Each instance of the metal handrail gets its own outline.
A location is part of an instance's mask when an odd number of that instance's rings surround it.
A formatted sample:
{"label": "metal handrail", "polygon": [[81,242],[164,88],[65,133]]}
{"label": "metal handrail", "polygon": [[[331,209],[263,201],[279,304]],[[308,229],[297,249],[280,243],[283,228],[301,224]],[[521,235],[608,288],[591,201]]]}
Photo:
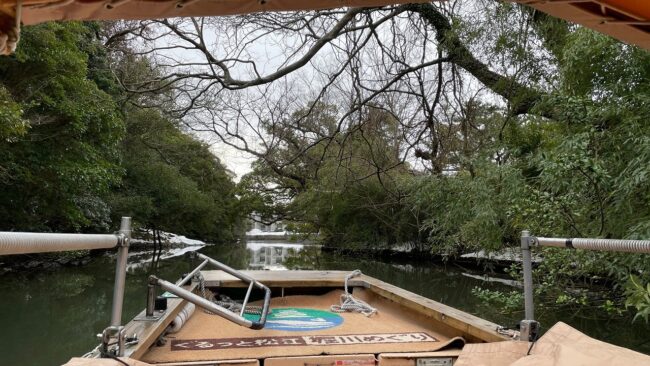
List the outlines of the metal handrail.
{"label": "metal handrail", "polygon": [[560,247],[564,248],[637,253],[650,253],[650,240],[603,239],[599,238],[548,238],[531,236],[529,231],[522,231],[521,236],[522,260],[524,287],[524,296],[525,318],[520,324],[520,330],[521,338],[525,340],[532,340],[536,339],[539,328],[539,323],[534,318],[533,286],[532,277],[532,261],[531,248],[535,246]]}
{"label": "metal handrail", "polygon": [[[118,248],[117,254],[110,327],[106,328],[102,334],[104,339],[114,333],[118,332],[118,338],[123,341],[121,332],[124,327],[121,326],[128,252],[131,236],[131,217],[122,217],[119,231],[114,234],[77,234],[45,233],[11,232],[0,232],[0,256],[5,255],[26,254],[68,251]],[[118,349],[118,356],[122,355],[124,346],[122,341]]]}
{"label": "metal handrail", "polygon": [[80,250],[103,249],[108,249],[113,248],[119,245],[121,239],[118,235],[110,234],[78,234],[56,233],[38,233],[16,232],[0,232],[0,255],[30,254],[37,253],[68,251]]}
{"label": "metal handrail", "polygon": [[581,249],[622,252],[639,253],[650,253],[650,240],[638,240],[616,239],[586,238],[556,238],[532,237],[533,244],[536,245],[551,247],[561,247],[575,249]]}
{"label": "metal handrail", "polygon": [[[271,290],[253,278],[222,263],[200,253],[192,253],[204,261],[181,280],[174,284],[154,276],[149,276],[149,281],[146,312],[145,316],[153,319],[155,295],[154,297],[155,286],[159,286],[162,289],[188,301],[204,309],[239,325],[252,329],[258,330],[263,328],[270,308]],[[208,264],[209,264],[241,280],[249,285],[242,306],[242,311],[238,314],[227,309],[215,303],[181,287],[185,284]],[[259,320],[253,321],[245,318],[243,315],[252,291],[254,287],[264,291],[264,297],[263,304]]]}

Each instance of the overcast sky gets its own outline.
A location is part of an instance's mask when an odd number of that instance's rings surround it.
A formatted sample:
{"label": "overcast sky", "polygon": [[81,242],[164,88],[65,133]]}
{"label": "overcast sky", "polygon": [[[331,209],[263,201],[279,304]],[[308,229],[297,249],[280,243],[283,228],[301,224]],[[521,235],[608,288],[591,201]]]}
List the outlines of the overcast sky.
{"label": "overcast sky", "polygon": [[230,170],[236,174],[235,181],[239,181],[243,175],[251,171],[251,164],[255,159],[248,154],[224,144],[218,142],[211,144],[211,150],[221,161]]}

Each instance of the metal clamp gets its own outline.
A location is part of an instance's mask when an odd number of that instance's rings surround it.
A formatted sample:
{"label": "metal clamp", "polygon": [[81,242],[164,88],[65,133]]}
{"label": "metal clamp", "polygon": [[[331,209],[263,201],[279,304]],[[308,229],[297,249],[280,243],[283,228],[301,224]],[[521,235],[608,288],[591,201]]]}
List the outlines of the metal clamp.
{"label": "metal clamp", "polygon": [[[101,342],[99,350],[102,356],[112,354],[116,356],[120,357],[124,356],[125,346],[125,328],[122,326],[110,326],[105,328],[101,334],[98,334],[98,338]],[[109,349],[111,339],[117,335],[117,348],[113,350]]]}

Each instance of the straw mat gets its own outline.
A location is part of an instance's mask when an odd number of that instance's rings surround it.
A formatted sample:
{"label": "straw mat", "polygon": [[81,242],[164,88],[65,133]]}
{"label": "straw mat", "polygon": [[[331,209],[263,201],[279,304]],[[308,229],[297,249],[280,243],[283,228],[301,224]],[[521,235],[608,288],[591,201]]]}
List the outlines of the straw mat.
{"label": "straw mat", "polygon": [[[372,297],[363,291],[356,291],[355,296],[365,300],[378,309],[378,313],[370,317],[357,313],[346,313],[338,314],[343,318],[341,324],[327,329],[295,331],[272,329],[253,330],[236,325],[218,316],[207,314],[198,308],[180,332],[168,336],[165,346],[154,347],[143,357],[143,361],[151,363],[182,361],[193,361],[262,358],[271,357],[394,352],[418,352],[435,351],[451,345],[458,347],[465,342],[460,338],[453,338],[444,334],[442,329],[434,329],[432,321],[417,314],[405,311],[398,305],[382,298]],[[328,310],[332,304],[338,304],[342,291],[336,290],[320,296],[291,296],[271,299],[271,309],[294,308]]]}

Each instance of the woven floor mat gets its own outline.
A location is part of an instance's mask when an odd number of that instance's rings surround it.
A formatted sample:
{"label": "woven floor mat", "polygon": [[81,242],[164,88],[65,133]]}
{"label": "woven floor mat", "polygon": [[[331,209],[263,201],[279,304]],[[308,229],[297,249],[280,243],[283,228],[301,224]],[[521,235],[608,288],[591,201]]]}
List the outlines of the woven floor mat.
{"label": "woven floor mat", "polygon": [[168,336],[165,346],[154,347],[143,357],[143,361],[151,363],[186,361],[222,360],[311,355],[434,351],[448,346],[461,347],[464,342],[462,338],[445,336],[440,329],[435,330],[431,321],[419,315],[409,312],[389,301],[367,295],[364,291],[355,292],[355,296],[365,300],[378,309],[378,313],[370,317],[357,313],[346,313],[336,314],[329,311],[331,304],[338,304],[342,291],[336,290],[320,296],[291,296],[271,299],[271,311],[265,329],[255,331],[239,326],[218,316],[207,314],[198,308],[180,332]]}

